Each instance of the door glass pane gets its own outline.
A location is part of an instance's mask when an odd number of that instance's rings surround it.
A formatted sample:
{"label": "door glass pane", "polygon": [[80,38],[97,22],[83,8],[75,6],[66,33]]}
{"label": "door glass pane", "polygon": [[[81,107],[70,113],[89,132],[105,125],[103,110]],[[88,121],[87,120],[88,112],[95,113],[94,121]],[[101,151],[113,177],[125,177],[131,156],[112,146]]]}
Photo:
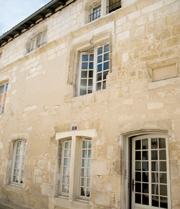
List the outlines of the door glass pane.
{"label": "door glass pane", "polygon": [[148,139],[143,139],[142,142],[142,149],[148,149]]}
{"label": "door glass pane", "polygon": [[135,143],[135,149],[137,150],[141,149],[141,140],[137,140]]}
{"label": "door glass pane", "polygon": [[165,185],[167,182],[167,174],[165,173],[161,173],[159,174],[160,178],[159,176],[160,180],[160,183],[164,183]]}
{"label": "door glass pane", "polygon": [[161,149],[162,148],[166,148],[165,139],[166,138],[160,138],[159,141],[159,148]]}
{"label": "door glass pane", "polygon": [[137,151],[136,154],[135,160],[136,159],[137,160],[141,160],[141,151]]}
{"label": "door glass pane", "polygon": [[141,181],[141,172],[136,172],[135,175],[135,181]]}
{"label": "door glass pane", "polygon": [[158,147],[158,142],[157,138],[152,138],[151,141],[151,149],[157,149]]}
{"label": "door glass pane", "polygon": [[167,185],[160,185],[160,195],[167,196]]}
{"label": "door glass pane", "polygon": [[154,160],[158,160],[158,151],[151,151],[151,159]]}
{"label": "door glass pane", "polygon": [[142,154],[143,154],[143,158],[141,159],[145,160],[148,160],[148,151],[143,151]]}
{"label": "door glass pane", "polygon": [[142,192],[145,193],[149,193],[149,185],[147,184],[142,184]]}
{"label": "door glass pane", "polygon": [[166,160],[166,150],[160,150],[159,153],[159,159],[162,160]]}
{"label": "door glass pane", "polygon": [[141,194],[136,193],[135,196],[135,203],[141,204]]}
{"label": "door glass pane", "polygon": [[160,197],[160,207],[163,208],[168,208],[168,201],[167,197]]}
{"label": "door glass pane", "polygon": [[138,171],[141,171],[141,162],[139,161],[136,162],[136,167],[134,168]]}
{"label": "door glass pane", "polygon": [[136,183],[135,186],[135,191],[137,192],[141,192],[141,183]]}
{"label": "door glass pane", "polygon": [[154,194],[158,195],[159,194],[158,191],[158,184],[152,184],[152,194]]}
{"label": "door glass pane", "polygon": [[145,182],[149,182],[149,173],[147,172],[143,172],[142,174],[143,178],[142,181]]}
{"label": "door glass pane", "polygon": [[152,206],[158,207],[159,205],[159,197],[157,196],[152,196]]}
{"label": "door glass pane", "polygon": [[144,195],[143,193],[142,198],[142,204],[145,205],[149,205],[149,195]]}

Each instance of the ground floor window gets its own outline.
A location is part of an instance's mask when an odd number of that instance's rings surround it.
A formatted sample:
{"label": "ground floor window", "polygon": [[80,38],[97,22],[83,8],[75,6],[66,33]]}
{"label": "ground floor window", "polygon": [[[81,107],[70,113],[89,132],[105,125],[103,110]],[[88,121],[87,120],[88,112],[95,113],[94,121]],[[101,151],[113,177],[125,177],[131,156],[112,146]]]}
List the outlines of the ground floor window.
{"label": "ground floor window", "polygon": [[26,141],[24,140],[16,140],[14,143],[14,149],[13,153],[14,151],[13,158],[13,166],[12,173],[11,182],[17,184],[21,184],[19,185],[23,184],[24,168],[25,157],[26,151]]}

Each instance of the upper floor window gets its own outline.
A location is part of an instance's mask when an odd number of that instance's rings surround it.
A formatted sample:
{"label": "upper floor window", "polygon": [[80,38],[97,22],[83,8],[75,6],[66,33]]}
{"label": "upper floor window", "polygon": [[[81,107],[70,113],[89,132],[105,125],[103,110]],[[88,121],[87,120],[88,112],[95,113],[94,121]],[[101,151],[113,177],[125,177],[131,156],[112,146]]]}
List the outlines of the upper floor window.
{"label": "upper floor window", "polygon": [[36,48],[36,44],[37,38],[36,37],[32,39],[31,40],[30,51],[34,50]]}
{"label": "upper floor window", "polygon": [[4,112],[5,105],[6,99],[7,94],[8,84],[3,84],[5,85],[0,86],[0,114],[3,114]]}
{"label": "upper floor window", "polygon": [[120,8],[121,8],[121,0],[109,0],[107,4],[107,13],[110,13]]}
{"label": "upper floor window", "polygon": [[106,89],[106,78],[109,71],[109,44],[105,44],[91,49],[81,53],[80,56],[79,73],[79,77],[78,94],[79,96],[91,93],[100,90]]}
{"label": "upper floor window", "polygon": [[25,156],[26,150],[26,141],[24,140],[17,140],[16,142],[15,140],[14,146],[13,163],[12,173],[11,180],[12,183],[19,184],[21,185],[23,183],[24,169]]}
{"label": "upper floor window", "polygon": [[41,32],[37,34],[38,35],[32,37],[28,42],[27,47],[27,51],[29,52],[34,50],[38,48],[47,43],[47,30],[42,32]]}
{"label": "upper floor window", "polygon": [[90,22],[99,18],[100,18],[101,14],[101,5],[100,5],[96,7],[91,9],[90,20]]}
{"label": "upper floor window", "polygon": [[40,39],[39,46],[40,46],[46,43],[47,31],[43,31],[45,32],[40,33]]}

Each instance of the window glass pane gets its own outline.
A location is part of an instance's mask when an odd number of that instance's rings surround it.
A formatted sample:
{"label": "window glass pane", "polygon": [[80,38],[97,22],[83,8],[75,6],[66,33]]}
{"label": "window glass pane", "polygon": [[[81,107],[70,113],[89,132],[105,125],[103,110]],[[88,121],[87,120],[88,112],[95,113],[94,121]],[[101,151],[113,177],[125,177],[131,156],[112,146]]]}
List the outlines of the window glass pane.
{"label": "window glass pane", "polygon": [[93,78],[93,71],[89,71],[89,78]]}
{"label": "window glass pane", "polygon": [[91,158],[91,150],[88,150],[88,158]]}
{"label": "window glass pane", "polygon": [[104,53],[108,52],[109,50],[109,44],[108,44],[104,46]]}
{"label": "window glass pane", "polygon": [[87,150],[83,150],[82,152],[82,156],[83,158],[87,158]]}
{"label": "window glass pane", "polygon": [[137,160],[141,160],[141,151],[139,151],[135,153],[136,157],[134,158]]}
{"label": "window glass pane", "polygon": [[135,143],[135,149],[137,150],[141,149],[141,140],[137,140]]}
{"label": "window glass pane", "polygon": [[160,162],[160,166],[159,164],[160,171],[167,171],[166,165],[166,161],[164,161]]}
{"label": "window glass pane", "polygon": [[142,162],[142,167],[143,165],[142,169],[143,167],[143,171],[148,171],[149,170],[148,163],[149,162]]}
{"label": "window glass pane", "polygon": [[97,74],[97,81],[101,81],[102,79],[102,73],[98,73],[100,74]]}
{"label": "window glass pane", "polygon": [[160,138],[159,141],[159,148],[166,148],[166,145],[165,138]]}
{"label": "window glass pane", "polygon": [[142,204],[145,205],[149,205],[149,195],[142,195]]}
{"label": "window glass pane", "polygon": [[167,185],[160,185],[160,195],[167,196]]}
{"label": "window glass pane", "polygon": [[81,196],[85,196],[85,188],[81,187]]}
{"label": "window glass pane", "polygon": [[69,148],[69,142],[66,142],[65,144],[65,148]]}
{"label": "window glass pane", "polygon": [[142,152],[143,156],[142,160],[148,160],[148,151],[144,151]]}
{"label": "window glass pane", "polygon": [[[88,55],[82,55],[82,61],[88,61]],[[92,57],[91,56],[91,58],[92,58]]]}
{"label": "window glass pane", "polygon": [[142,173],[143,179],[142,181],[145,182],[149,182],[149,173],[148,172],[144,172]]}
{"label": "window glass pane", "polygon": [[104,70],[109,69],[109,62],[105,62],[104,65]]}
{"label": "window glass pane", "polygon": [[157,196],[152,196],[152,206],[158,207],[159,205],[159,197]]}
{"label": "window glass pane", "polygon": [[135,172],[135,181],[141,181],[141,172]]}
{"label": "window glass pane", "polygon": [[81,78],[87,78],[87,71],[82,71],[81,74]]}
{"label": "window glass pane", "polygon": [[80,89],[80,95],[85,95],[86,94],[86,90],[82,89]]}
{"label": "window glass pane", "polygon": [[102,55],[100,56],[98,56],[98,61],[97,59],[98,63],[100,63],[102,62]]}
{"label": "window glass pane", "polygon": [[165,173],[161,173],[159,174],[160,178],[160,183],[162,183],[166,184],[167,182],[167,174]]}
{"label": "window glass pane", "polygon": [[157,149],[158,147],[158,142],[157,138],[152,138],[151,141],[151,149]]}
{"label": "window glass pane", "polygon": [[92,53],[90,56],[90,61],[94,61],[94,55]]}
{"label": "window glass pane", "polygon": [[90,189],[87,189],[86,192],[86,197],[90,197]]}
{"label": "window glass pane", "polygon": [[83,141],[83,148],[87,148],[88,141],[87,143],[87,141]]}
{"label": "window glass pane", "polygon": [[141,204],[141,194],[139,194],[135,193],[135,203]]}
{"label": "window glass pane", "polygon": [[106,81],[103,81],[103,89],[106,89]]}
{"label": "window glass pane", "polygon": [[89,69],[93,69],[93,62],[90,62],[89,65]]}
{"label": "window glass pane", "polygon": [[82,159],[82,167],[87,167],[87,159]]}
{"label": "window glass pane", "polygon": [[82,63],[82,69],[88,69],[88,63]]}
{"label": "window glass pane", "polygon": [[64,165],[67,166],[68,166],[68,158],[64,158]]}
{"label": "window glass pane", "polygon": [[81,186],[85,186],[85,178],[81,178]]}
{"label": "window glass pane", "polygon": [[97,83],[96,89],[98,90],[96,91],[101,90],[101,82],[99,83]]}
{"label": "window glass pane", "polygon": [[166,160],[166,150],[160,150],[159,153],[159,159],[162,160]]}
{"label": "window glass pane", "polygon": [[151,151],[151,159],[154,160],[158,160],[158,151]]}
{"label": "window glass pane", "polygon": [[90,79],[88,81],[88,86],[91,87],[93,86],[93,81],[94,80]]}
{"label": "window glass pane", "polygon": [[158,195],[159,194],[158,191],[158,184],[152,184],[152,194]]}
{"label": "window glass pane", "polygon": [[90,178],[87,178],[87,187],[90,187]]}
{"label": "window glass pane", "polygon": [[99,64],[97,67],[97,72],[103,71],[102,70],[102,64]]}
{"label": "window glass pane", "polygon": [[101,47],[99,48],[98,49],[98,55],[102,54],[102,47]]}
{"label": "window glass pane", "polygon": [[109,53],[105,54],[104,55],[104,61],[110,60],[109,59]]}
{"label": "window glass pane", "polygon": [[148,139],[143,139],[142,142],[142,149],[148,149]]}
{"label": "window glass pane", "polygon": [[157,183],[158,183],[158,173],[152,173],[152,182]]}
{"label": "window glass pane", "polygon": [[135,191],[137,192],[141,192],[141,183],[135,183]]}
{"label": "window glass pane", "polygon": [[106,77],[108,73],[108,71],[104,71],[106,72],[103,72],[103,79],[106,79]]}
{"label": "window glass pane", "polygon": [[158,171],[158,161],[153,162],[151,163],[152,169],[152,171]]}
{"label": "window glass pane", "polygon": [[81,79],[81,86],[86,87],[87,85],[87,80],[85,79]]}
{"label": "window glass pane", "polygon": [[165,197],[160,197],[160,207],[163,208],[168,208],[168,199]]}
{"label": "window glass pane", "polygon": [[135,168],[137,171],[141,171],[141,161],[136,161],[136,165]]}

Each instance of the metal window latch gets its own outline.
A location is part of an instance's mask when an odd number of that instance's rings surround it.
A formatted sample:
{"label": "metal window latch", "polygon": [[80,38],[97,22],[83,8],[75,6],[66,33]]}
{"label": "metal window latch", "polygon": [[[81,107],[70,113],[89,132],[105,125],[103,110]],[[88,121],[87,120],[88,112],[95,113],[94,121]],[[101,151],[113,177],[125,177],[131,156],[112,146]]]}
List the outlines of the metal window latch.
{"label": "metal window latch", "polygon": [[135,187],[134,179],[132,179],[131,184],[131,188],[133,193],[134,191],[134,185]]}

